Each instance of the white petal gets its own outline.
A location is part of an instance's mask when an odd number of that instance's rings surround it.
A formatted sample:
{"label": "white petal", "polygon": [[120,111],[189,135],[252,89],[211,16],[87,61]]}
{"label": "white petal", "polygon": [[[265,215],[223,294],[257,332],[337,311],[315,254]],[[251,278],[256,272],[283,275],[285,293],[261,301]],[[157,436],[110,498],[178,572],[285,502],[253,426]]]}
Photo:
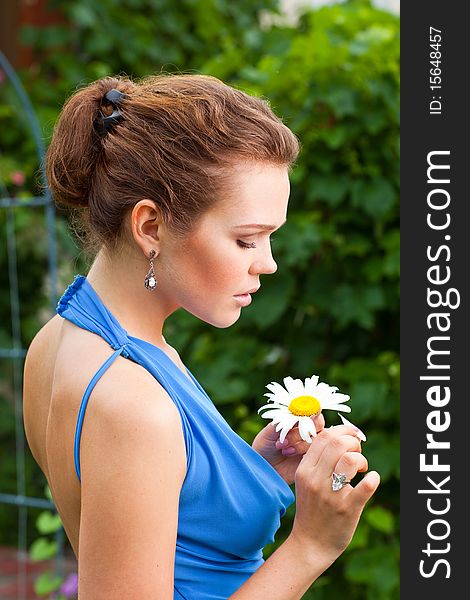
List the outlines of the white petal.
{"label": "white petal", "polygon": [[282,397],[278,394],[268,392],[268,393],[263,394],[271,401],[276,401],[284,403],[290,402],[290,396]]}
{"label": "white petal", "polygon": [[313,375],[309,378],[306,378],[306,383],[307,385],[307,380],[310,381],[311,385],[316,386],[318,383],[319,378],[317,375]]}
{"label": "white petal", "polygon": [[280,384],[276,382],[272,382],[266,386],[274,395],[274,397],[280,401],[286,402],[289,403],[291,399],[290,395],[289,394],[286,389],[283,388]]}
{"label": "white petal", "polygon": [[290,430],[295,424],[298,420],[300,418],[294,415],[291,415],[286,417],[278,424],[276,428],[276,432],[282,429],[279,439],[281,443],[284,442],[285,438]]}
{"label": "white petal", "polygon": [[309,417],[302,417],[299,420],[299,433],[302,439],[310,444],[311,442],[310,434],[312,437],[316,437],[316,429],[312,419]]}
{"label": "white petal", "polygon": [[333,399],[338,402],[346,402],[350,400],[350,396],[345,394],[335,392],[333,396]]}
{"label": "white petal", "polygon": [[343,394],[334,393],[329,396],[321,401],[322,409],[330,409],[334,406],[344,405],[341,403],[349,401],[350,397]]}
{"label": "white petal", "polygon": [[361,430],[355,425],[349,421],[340,414],[339,415],[344,425],[350,425],[354,427],[358,430],[356,434],[357,437],[362,441],[366,441],[367,439],[363,431]]}
{"label": "white petal", "polygon": [[315,397],[316,388],[316,384],[314,384],[309,378],[305,378],[305,394],[308,395]]}
{"label": "white petal", "polygon": [[290,413],[286,414],[283,414],[281,419],[279,419],[279,422],[276,428],[276,431],[278,431],[287,424],[289,427],[293,427],[299,418],[299,417],[295,416]]}
{"label": "white petal", "polygon": [[316,386],[315,392],[316,396],[320,401],[321,402],[326,399],[330,397],[333,392],[330,386],[325,383],[321,382]]}
{"label": "white petal", "polygon": [[272,402],[272,403],[264,405],[258,409],[258,413],[262,410],[266,409],[270,409],[287,410],[285,406],[277,403]]}
{"label": "white petal", "polygon": [[350,413],[352,408],[347,405],[339,404],[332,404],[328,406],[322,406],[322,409],[333,410],[345,412]]}
{"label": "white petal", "polygon": [[291,377],[286,377],[283,381],[289,393],[294,397],[305,394],[305,389],[303,384],[300,379],[294,379]]}
{"label": "white petal", "polygon": [[286,425],[285,425],[281,432],[279,439],[280,443],[282,444],[285,440],[286,437],[290,430],[291,430],[292,426]]}
{"label": "white petal", "polygon": [[269,410],[263,413],[262,418],[274,418],[278,416],[278,415],[289,414],[288,412],[275,408],[277,409]]}

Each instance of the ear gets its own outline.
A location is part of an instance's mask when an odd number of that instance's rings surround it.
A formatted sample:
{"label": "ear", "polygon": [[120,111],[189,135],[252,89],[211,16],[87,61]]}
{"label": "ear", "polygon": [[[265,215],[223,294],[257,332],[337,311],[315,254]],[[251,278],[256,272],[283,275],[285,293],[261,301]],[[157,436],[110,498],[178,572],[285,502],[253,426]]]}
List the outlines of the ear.
{"label": "ear", "polygon": [[148,256],[153,248],[159,255],[164,229],[165,229],[162,214],[155,202],[149,199],[142,199],[132,209],[130,222],[132,235],[135,241],[145,255]]}

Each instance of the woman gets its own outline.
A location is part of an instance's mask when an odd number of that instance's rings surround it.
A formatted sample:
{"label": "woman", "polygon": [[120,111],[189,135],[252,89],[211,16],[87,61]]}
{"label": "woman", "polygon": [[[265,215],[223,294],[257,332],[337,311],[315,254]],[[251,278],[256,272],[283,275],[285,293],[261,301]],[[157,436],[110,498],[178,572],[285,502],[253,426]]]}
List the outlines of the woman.
{"label": "woman", "polygon": [[[314,419],[319,435],[309,447],[293,429],[282,446],[271,424],[261,430],[251,447],[232,430],[162,332],[165,319],[180,307],[220,329],[232,325],[260,286],[260,275],[276,272],[268,237],[286,221],[289,191],[288,173],[300,150],[297,138],[273,113],[267,103],[204,75],[160,75],[135,83],[126,78],[104,78],[76,92],[62,109],[47,156],[47,177],[57,204],[84,208],[85,249],[95,256],[87,277],[78,274],[60,299],[56,314],[35,337],[26,355],[24,387],[24,422],[29,445],[48,482],[66,532],[79,563],[79,600],[126,599],[298,599],[348,545],[364,506],[380,482],[377,472],[368,473],[354,489],[349,483],[334,493],[331,484],[332,472],[345,473],[349,479],[368,468],[354,427],[345,425],[325,429],[322,415]],[[295,499],[298,505],[291,535],[265,562],[261,548],[273,540],[282,516]],[[295,481],[296,498],[288,486]]]}

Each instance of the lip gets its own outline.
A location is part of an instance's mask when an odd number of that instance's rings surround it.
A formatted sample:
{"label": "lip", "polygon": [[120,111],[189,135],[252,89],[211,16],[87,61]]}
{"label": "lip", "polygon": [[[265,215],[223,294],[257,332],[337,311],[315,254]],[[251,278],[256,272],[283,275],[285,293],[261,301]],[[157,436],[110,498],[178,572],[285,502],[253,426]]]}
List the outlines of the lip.
{"label": "lip", "polygon": [[253,288],[249,290],[239,294],[234,295],[236,296],[241,296],[254,293],[258,291],[259,290],[261,286],[259,286],[254,288]]}
{"label": "lip", "polygon": [[259,286],[251,289],[246,292],[239,294],[233,296],[239,304],[243,307],[248,306],[252,301],[251,295],[249,294],[255,293],[261,287],[259,284]]}
{"label": "lip", "polygon": [[233,296],[236,301],[243,307],[247,306],[251,303],[252,299],[250,293],[245,293],[247,294],[235,295]]}

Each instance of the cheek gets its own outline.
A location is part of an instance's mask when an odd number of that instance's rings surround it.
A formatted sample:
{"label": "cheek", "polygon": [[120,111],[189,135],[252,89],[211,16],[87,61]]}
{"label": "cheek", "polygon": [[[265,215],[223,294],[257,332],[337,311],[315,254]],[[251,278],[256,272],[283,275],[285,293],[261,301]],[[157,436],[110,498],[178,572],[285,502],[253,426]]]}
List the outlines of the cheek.
{"label": "cheek", "polygon": [[[242,250],[237,246],[236,242],[227,241],[216,243],[199,242],[195,241],[188,249],[186,256],[184,272],[185,271],[186,283],[195,285],[206,290],[226,290],[241,285],[237,280],[244,272],[248,263],[247,259],[241,254]],[[236,288],[233,293],[237,292]]]}

